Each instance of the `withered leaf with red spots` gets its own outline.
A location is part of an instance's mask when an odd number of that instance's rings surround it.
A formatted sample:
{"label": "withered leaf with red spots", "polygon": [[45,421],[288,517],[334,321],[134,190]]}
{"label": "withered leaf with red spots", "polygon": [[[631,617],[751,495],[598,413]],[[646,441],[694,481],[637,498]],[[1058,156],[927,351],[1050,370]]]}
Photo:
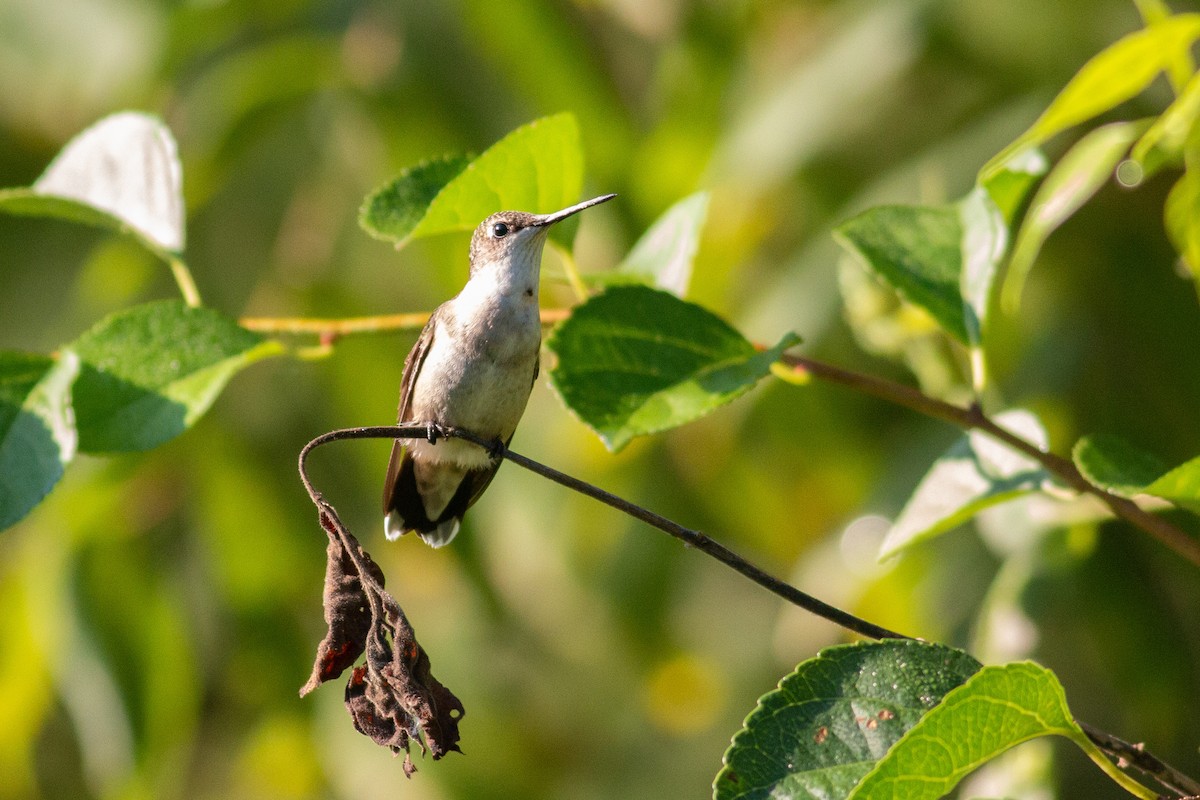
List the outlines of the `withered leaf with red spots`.
{"label": "withered leaf with red spots", "polygon": [[458,721],[465,713],[461,702],[431,674],[429,658],[417,641],[411,625],[392,596],[383,588],[384,576],[370,556],[342,524],[330,505],[321,503],[321,523],[329,537],[325,592],[325,618],[330,629],[319,647],[312,676],[301,692],[302,696],[350,667],[365,651],[366,663],[352,670],[346,686],[345,703],[357,730],[395,753],[406,752],[403,770],[408,777],[416,770],[408,753],[412,741],[437,759],[451,751],[458,751]]}
{"label": "withered leaf with red spots", "polygon": [[[319,518],[329,537],[324,593],[324,614],[328,627],[328,632],[318,648],[318,653],[311,677],[300,691],[302,698],[322,683],[339,677],[345,669],[353,665],[364,651],[366,639],[373,617],[368,596],[364,591],[355,563],[337,532],[338,524],[332,516],[323,512]],[[382,572],[355,539],[352,543],[370,575],[382,587],[385,581]]]}

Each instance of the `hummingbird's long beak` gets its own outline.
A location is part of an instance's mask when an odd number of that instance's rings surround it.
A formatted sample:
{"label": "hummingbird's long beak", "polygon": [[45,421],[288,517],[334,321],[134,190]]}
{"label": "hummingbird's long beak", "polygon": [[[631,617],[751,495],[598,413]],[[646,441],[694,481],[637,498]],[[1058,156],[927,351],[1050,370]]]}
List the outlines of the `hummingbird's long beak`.
{"label": "hummingbird's long beak", "polygon": [[543,215],[535,215],[535,220],[532,225],[538,227],[548,226],[563,220],[585,209],[607,201],[615,197],[615,192],[590,199],[556,212]]}

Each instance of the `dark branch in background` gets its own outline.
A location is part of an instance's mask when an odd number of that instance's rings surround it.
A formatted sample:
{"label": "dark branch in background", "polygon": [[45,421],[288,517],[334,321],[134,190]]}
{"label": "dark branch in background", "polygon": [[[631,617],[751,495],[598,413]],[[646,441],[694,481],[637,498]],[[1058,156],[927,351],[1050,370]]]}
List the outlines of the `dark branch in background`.
{"label": "dark branch in background", "polygon": [[780,360],[787,365],[821,379],[842,385],[905,407],[927,416],[945,421],[964,429],[976,429],[987,434],[1035,460],[1075,491],[1096,496],[1117,516],[1148,533],[1195,565],[1200,567],[1200,542],[1164,518],[1143,509],[1131,500],[1114,495],[1090,483],[1069,460],[1042,450],[1032,443],[1002,428],[985,415],[978,406],[960,407],[931,397],[912,387],[800,356],[785,354]]}
{"label": "dark branch in background", "polygon": [[[302,450],[299,456],[301,479],[312,500],[323,512],[332,508],[307,477],[305,466],[307,456],[315,448],[333,441],[356,439],[425,438],[433,433],[470,441],[541,476],[593,498],[648,524],[715,558],[788,602],[847,629],[872,639],[909,638],[829,605],[768,574],[702,533],[685,527],[600,488],[535,461],[467,431],[451,428],[409,424],[393,426],[376,426],[334,430],[313,439]],[[1028,452],[1042,462],[1047,455],[992,423],[978,409],[964,409],[932,399],[911,388],[798,358],[786,357],[787,362],[834,380],[967,427],[978,427],[1024,452]],[[1077,720],[1090,740],[1125,768],[1132,766],[1151,777],[1179,798],[1200,797],[1200,783],[1156,757],[1139,744],[1132,744]],[[902,394],[909,402],[895,399]],[[934,407],[943,413],[932,413]]]}

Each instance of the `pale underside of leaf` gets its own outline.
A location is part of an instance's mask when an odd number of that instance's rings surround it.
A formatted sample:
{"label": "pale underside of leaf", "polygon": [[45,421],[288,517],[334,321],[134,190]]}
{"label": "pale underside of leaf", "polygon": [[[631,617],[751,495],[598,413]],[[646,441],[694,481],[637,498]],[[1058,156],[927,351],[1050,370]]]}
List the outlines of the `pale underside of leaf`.
{"label": "pale underside of leaf", "polygon": [[710,192],[702,191],[689,196],[671,206],[649,227],[617,268],[619,277],[645,280],[680,297],[685,296],[691,278],[693,261],[699,246],[700,235],[707,214]]}
{"label": "pale underside of leaf", "polygon": [[70,141],[31,188],[34,194],[49,198],[60,198],[88,206],[116,219],[162,250],[175,253],[183,251],[185,238],[181,167],[174,138],[162,122],[146,114],[123,112],[102,119]]}
{"label": "pale underside of leaf", "polygon": [[[879,557],[885,559],[916,543],[953,529],[984,509],[1040,489],[1049,478],[1049,474],[1033,459],[1012,449],[981,432],[973,431],[962,437],[941,456],[921,481],[884,540]],[[1033,414],[1020,409],[1003,412],[995,417],[996,424],[1042,448],[1046,443],[1045,430]]]}

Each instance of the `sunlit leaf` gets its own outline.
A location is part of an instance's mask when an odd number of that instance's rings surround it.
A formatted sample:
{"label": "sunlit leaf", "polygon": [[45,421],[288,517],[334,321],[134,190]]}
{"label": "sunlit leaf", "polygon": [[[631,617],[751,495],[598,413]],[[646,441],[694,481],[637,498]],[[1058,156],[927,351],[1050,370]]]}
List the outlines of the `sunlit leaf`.
{"label": "sunlit leaf", "polygon": [[205,412],[231,377],[248,364],[281,351],[279,345],[237,325],[234,321],[211,309],[188,307],[179,302],[167,301],[142,305],[111,315],[67,347],[83,361],[73,393],[80,450],[88,453],[149,450],[186,430]]}
{"label": "sunlit leaf", "polygon": [[1046,239],[1092,197],[1111,176],[1115,167],[1123,158],[1131,145],[1146,128],[1145,123],[1117,122],[1092,131],[1078,141],[1057,163],[1039,187],[1015,241],[1003,288],[1003,303],[1009,312],[1016,312],[1024,282]]}
{"label": "sunlit leaf", "polygon": [[691,277],[693,260],[699,245],[700,236],[706,217],[710,194],[705,191],[690,195],[672,206],[653,223],[635,244],[617,270],[623,276],[637,276],[680,297],[685,296]]}
{"label": "sunlit leaf", "polygon": [[1080,471],[1089,482],[1114,494],[1127,497],[1143,494],[1158,496],[1200,514],[1200,456],[1172,469],[1155,456],[1136,447],[1117,436],[1106,434],[1096,434],[1080,438],[1073,450],[1073,460]]}
{"label": "sunlit leaf", "polygon": [[690,422],[741,395],[767,374],[785,349],[799,340],[790,333],[770,350],[760,351],[728,324],[705,309],[664,292],[641,286],[613,287],[577,308],[546,343],[558,358],[550,379],[565,403],[615,451],[625,446],[635,436],[658,432]]}
{"label": "sunlit leaf", "polygon": [[1014,153],[1047,140],[1056,134],[1105,112],[1140,93],[1164,70],[1185,53],[1200,35],[1200,14],[1179,14],[1125,36],[1088,61],[1075,75],[1032,126],[986,165],[980,174],[985,180]]}
{"label": "sunlit leaf", "polygon": [[75,454],[77,438],[71,404],[71,386],[79,370],[78,358],[66,352],[56,360],[45,356],[0,351],[0,529],[6,528],[22,518],[52,489]]}
{"label": "sunlit leaf", "polygon": [[1190,80],[1179,95],[1138,140],[1131,150],[1130,157],[1140,165],[1143,181],[1167,166],[1176,165],[1183,161],[1183,149],[1196,128],[1197,119],[1200,115],[1200,74]]}
{"label": "sunlit leaf", "polygon": [[997,666],[986,666],[948,694],[901,738],[849,795],[847,800],[936,800],[946,795],[969,773],[1011,747],[1039,736],[1060,735],[1088,748],[1086,737],[1071,716],[1062,686],[1052,672],[1029,661]]}
{"label": "sunlit leaf", "polygon": [[[431,161],[410,169],[366,198],[361,218],[362,226],[372,235],[397,242],[449,232],[474,230],[485,217],[499,210],[517,210],[538,213],[556,211],[578,202],[582,188],[583,158],[578,126],[573,115],[565,113],[539,119],[515,130],[470,162],[462,155]],[[563,223],[551,229],[551,236],[563,236]]]}
{"label": "sunlit leaf", "polygon": [[714,800],[818,800],[845,797],[897,741],[952,690],[967,681],[981,666],[966,653],[943,646],[912,641],[885,641],[827,648],[783,679],[777,689],[763,696],[724,755],[724,766],[714,781]]}
{"label": "sunlit leaf", "polygon": [[125,112],[109,116],[79,134],[63,149],[31,188],[0,190],[0,210],[29,215],[52,216],[133,233],[157,252],[181,253],[184,246],[184,218],[181,169],[174,140],[169,130],[157,119],[141,113]]}
{"label": "sunlit leaf", "polygon": [[403,244],[425,216],[438,193],[467,167],[471,159],[462,155],[450,155],[424,162],[401,173],[397,178],[381,187],[367,197],[360,212],[360,226],[374,237]]}
{"label": "sunlit leaf", "polygon": [[[914,544],[950,530],[986,508],[1041,488],[1050,475],[1036,461],[979,431],[971,431],[961,438],[937,460],[915,490],[881,545],[880,559],[887,558]],[[998,414],[994,420],[1000,427],[1040,447],[1046,447],[1046,434],[1040,422],[1029,412],[1017,409]]]}

